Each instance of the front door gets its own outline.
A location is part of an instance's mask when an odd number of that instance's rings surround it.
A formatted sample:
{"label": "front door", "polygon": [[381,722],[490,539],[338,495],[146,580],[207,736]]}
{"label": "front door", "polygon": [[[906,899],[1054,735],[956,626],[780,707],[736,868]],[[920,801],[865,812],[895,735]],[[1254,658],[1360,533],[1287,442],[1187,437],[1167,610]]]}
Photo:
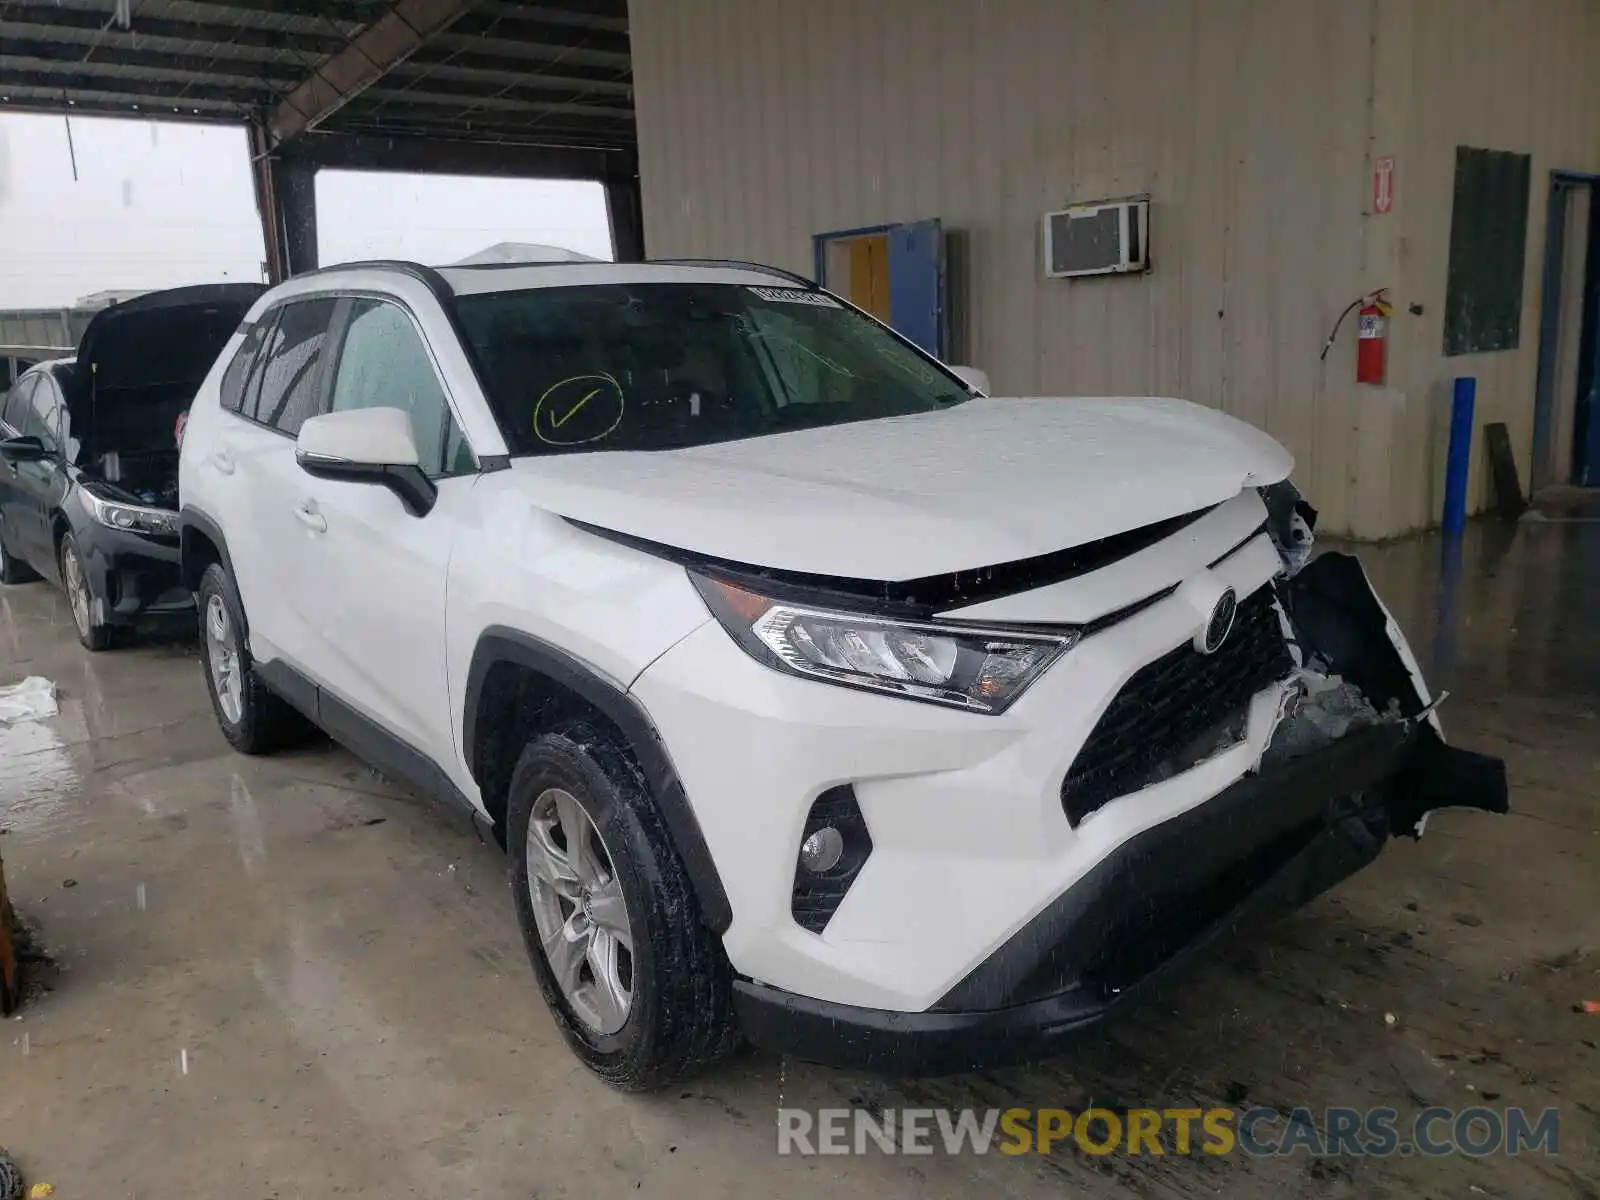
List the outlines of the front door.
{"label": "front door", "polygon": [[366,407],[397,407],[409,413],[422,467],[439,488],[436,505],[423,517],[412,516],[389,489],[371,484],[320,479],[301,471],[285,500],[293,504],[300,524],[295,567],[297,596],[317,607],[319,636],[315,675],[328,691],[438,765],[448,768],[454,757],[446,667],[445,624],[446,582],[451,548],[472,514],[476,468],[424,338],[408,312],[393,302],[374,299],[351,300],[341,339],[330,361],[329,409],[334,412]]}
{"label": "front door", "polygon": [[[26,562],[32,557],[26,546],[24,532],[28,524],[25,515],[27,504],[26,476],[21,469],[24,464],[0,456],[0,534],[11,556]],[[0,440],[21,437],[26,413],[31,409],[31,398],[37,379],[37,375],[28,375],[18,381],[0,401]]]}
{"label": "front door", "polygon": [[59,570],[55,557],[50,515],[67,487],[59,427],[63,410],[60,391],[46,370],[32,376],[32,386],[20,416],[19,436],[38,438],[47,453],[43,459],[11,463],[12,475],[7,481],[9,496],[6,506],[7,545],[17,557],[22,558],[49,579],[58,580]]}

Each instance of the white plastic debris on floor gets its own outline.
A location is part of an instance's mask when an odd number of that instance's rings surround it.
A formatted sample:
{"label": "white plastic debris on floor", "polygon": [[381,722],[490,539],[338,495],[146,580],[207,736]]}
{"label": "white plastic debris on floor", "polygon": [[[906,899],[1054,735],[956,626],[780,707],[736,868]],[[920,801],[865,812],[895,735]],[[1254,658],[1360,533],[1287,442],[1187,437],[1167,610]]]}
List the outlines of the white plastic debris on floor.
{"label": "white plastic debris on floor", "polygon": [[39,720],[56,716],[59,711],[54,683],[44,677],[30,676],[18,683],[0,688],[0,724],[12,724],[25,721]]}

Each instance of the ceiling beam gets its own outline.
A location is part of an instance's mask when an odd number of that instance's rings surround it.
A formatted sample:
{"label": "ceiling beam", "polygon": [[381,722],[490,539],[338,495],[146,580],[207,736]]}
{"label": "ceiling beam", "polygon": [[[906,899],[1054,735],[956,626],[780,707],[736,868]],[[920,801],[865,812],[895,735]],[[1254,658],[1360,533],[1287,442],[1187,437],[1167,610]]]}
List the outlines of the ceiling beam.
{"label": "ceiling beam", "polygon": [[[250,24],[252,19],[265,16],[274,18],[297,17],[320,22],[326,29],[326,22],[331,21],[356,29],[381,16],[387,5],[386,0],[179,0],[186,8],[212,12],[218,15],[226,13],[230,23]],[[134,23],[137,28],[137,10]]]}
{"label": "ceiling beam", "polygon": [[468,36],[495,43],[516,42],[558,46],[568,51],[577,50],[596,57],[595,61],[630,66],[630,39],[626,31],[580,27],[552,21],[541,20],[523,13],[498,15],[476,10],[451,31],[453,36]]}
{"label": "ceiling beam", "polygon": [[560,90],[569,95],[606,96],[618,98],[624,104],[631,103],[632,83],[594,70],[586,74],[568,70],[562,63],[541,71],[536,64],[514,59],[508,60],[459,53],[435,56],[420,52],[405,62],[395,66],[388,76],[392,80],[426,77],[430,80],[459,80],[477,84],[491,83],[500,86],[526,86]]}
{"label": "ceiling beam", "polygon": [[610,97],[577,95],[573,91],[511,85],[497,85],[426,77],[411,82],[387,77],[363,94],[362,100],[380,102],[383,108],[392,102],[451,107],[470,111],[497,110],[536,113],[564,113],[633,122],[633,107],[626,99],[619,103]]}
{"label": "ceiling beam", "polygon": [[0,38],[24,37],[81,40],[73,35],[91,34],[97,54],[113,54],[120,48],[135,48],[148,37],[207,43],[222,49],[232,45],[292,53],[334,53],[348,46],[345,38],[333,31],[315,33],[278,29],[252,28],[198,21],[147,17],[135,11],[131,31],[120,30],[99,12],[41,4],[11,3],[0,7]]}
{"label": "ceiling beam", "polygon": [[285,160],[320,167],[342,169],[599,180],[631,174],[635,167],[633,148],[599,149],[556,144],[546,145],[495,143],[457,139],[435,133],[420,137],[388,135],[366,136],[321,132],[286,143],[273,153]]}
{"label": "ceiling beam", "polygon": [[318,124],[379,79],[393,66],[422,45],[426,40],[454,23],[466,10],[470,0],[397,0],[394,6],[354,36],[345,48],[329,57],[281,101],[268,120],[268,129],[276,143],[316,128]]}
{"label": "ceiling beam", "polygon": [[8,65],[18,69],[76,73],[126,80],[143,79],[148,81],[255,85],[262,93],[283,94],[300,81],[301,73],[290,64],[253,62],[249,60],[215,58],[193,54],[177,54],[146,50],[120,50],[113,56],[85,57],[80,47],[58,43],[9,38],[0,43],[0,70]]}
{"label": "ceiling beam", "polygon": [[498,17],[523,17],[553,24],[626,33],[629,27],[626,3],[604,4],[582,4],[577,0],[558,0],[554,3],[530,4],[523,0],[475,0],[474,11]]}
{"label": "ceiling beam", "polygon": [[233,123],[246,120],[246,111],[236,103],[204,97],[188,97],[179,102],[170,97],[152,96],[144,93],[111,91],[74,92],[69,102],[64,104],[60,86],[0,83],[0,111],[36,112],[54,115],[104,115],[122,117],[137,116],[150,119]]}
{"label": "ceiling beam", "polygon": [[180,83],[134,78],[114,78],[75,72],[23,70],[9,64],[0,55],[0,96],[15,91],[54,94],[58,111],[79,107],[96,99],[134,107],[145,105],[153,107],[201,107],[201,102],[227,107],[244,116],[262,102],[262,88],[242,88],[214,84]]}

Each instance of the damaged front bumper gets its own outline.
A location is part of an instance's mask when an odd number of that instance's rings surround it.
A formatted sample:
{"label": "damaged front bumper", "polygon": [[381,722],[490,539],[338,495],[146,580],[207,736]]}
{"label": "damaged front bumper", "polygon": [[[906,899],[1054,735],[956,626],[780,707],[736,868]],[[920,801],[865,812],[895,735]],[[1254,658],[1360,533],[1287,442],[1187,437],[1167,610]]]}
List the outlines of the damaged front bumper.
{"label": "damaged front bumper", "polygon": [[749,979],[736,980],[735,1002],[745,1034],[758,1045],[808,1059],[890,1074],[940,1073],[1045,1057],[1218,942],[1258,920],[1294,909],[1373,861],[1391,834],[1419,836],[1432,809],[1459,806],[1504,813],[1509,805],[1501,760],[1445,745],[1427,686],[1406,642],[1354,557],[1327,553],[1274,584],[1297,680],[1285,686],[1275,731],[1253,770],[1212,797],[1122,841],[924,1012],[875,1009],[810,998]]}
{"label": "damaged front bumper", "polygon": [[1467,805],[1503,812],[1507,808],[1503,766],[1495,759],[1448,747],[1429,724],[1409,719],[1358,729],[1324,748],[1264,767],[1193,809],[1127,840],[925,1012],[877,1010],[816,1000],[744,979],[735,981],[735,1005],[746,1036],[757,1045],[801,1058],[893,1075],[945,1073],[1045,1057],[1208,949],[1260,919],[1294,909],[1372,861],[1392,833],[1413,833],[1423,815],[1434,806]]}

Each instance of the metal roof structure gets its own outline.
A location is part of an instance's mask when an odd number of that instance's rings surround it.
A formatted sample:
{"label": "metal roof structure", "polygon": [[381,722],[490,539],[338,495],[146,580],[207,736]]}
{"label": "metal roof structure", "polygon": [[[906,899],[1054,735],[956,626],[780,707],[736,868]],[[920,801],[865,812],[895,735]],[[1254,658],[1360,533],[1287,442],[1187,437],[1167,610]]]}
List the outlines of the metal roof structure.
{"label": "metal roof structure", "polygon": [[626,0],[104,0],[0,0],[0,109],[252,123],[270,132],[270,148],[319,135],[396,138],[619,153],[632,160],[635,142]]}

